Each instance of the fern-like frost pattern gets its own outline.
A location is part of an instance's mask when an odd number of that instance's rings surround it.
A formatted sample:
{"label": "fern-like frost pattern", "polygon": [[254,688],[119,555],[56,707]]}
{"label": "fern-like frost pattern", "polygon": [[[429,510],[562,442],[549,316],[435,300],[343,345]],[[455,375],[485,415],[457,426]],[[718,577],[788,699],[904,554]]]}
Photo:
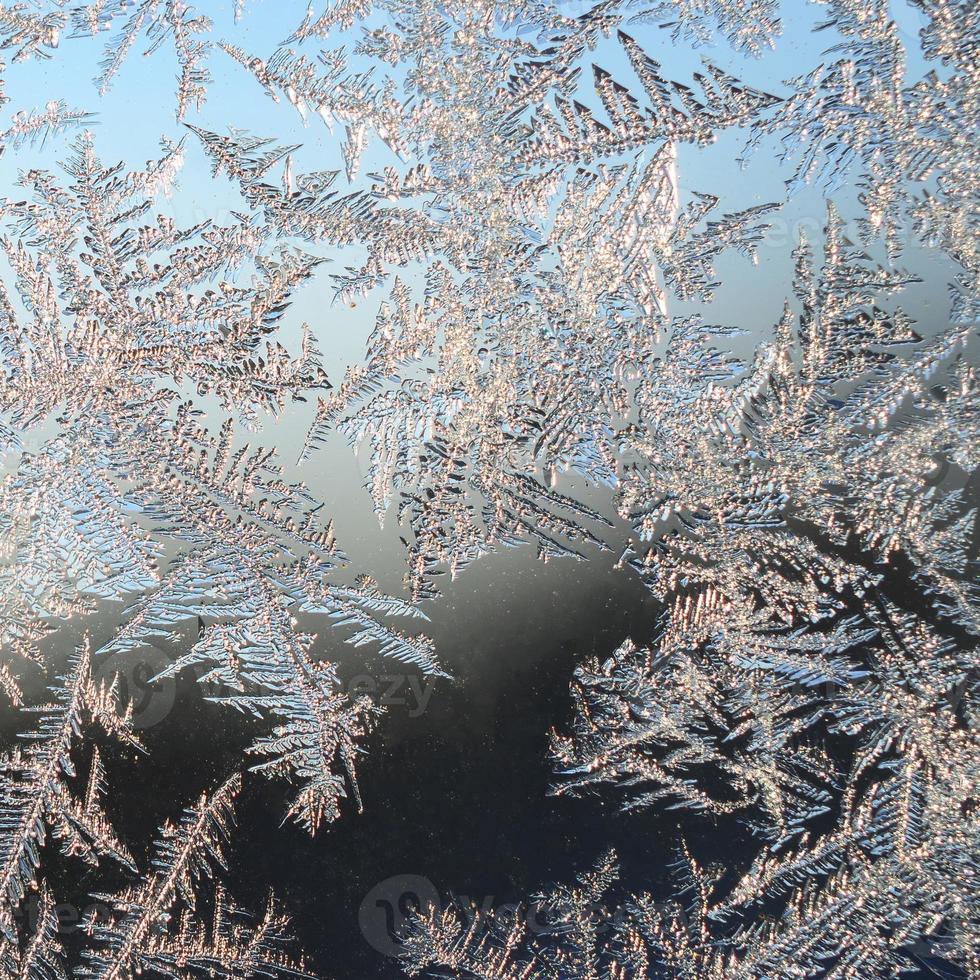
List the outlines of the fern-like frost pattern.
{"label": "fern-like frost pattern", "polygon": [[[344,0],[298,5],[164,0],[41,0],[0,6],[0,154],[12,167],[0,207],[0,689],[5,722],[0,740],[0,973],[19,980],[312,977],[312,960],[293,950],[281,901],[249,914],[228,893],[237,800],[249,780],[287,798],[280,815],[330,848],[329,825],[364,806],[357,768],[384,712],[343,683],[349,664],[366,655],[449,681],[425,622],[449,583],[490,552],[529,548],[543,561],[600,559],[643,586],[661,609],[656,630],[578,664],[571,679],[572,719],[549,734],[554,795],[600,797],[633,822],[658,817],[673,840],[647,891],[600,840],[593,868],[527,898],[544,928],[474,917],[461,907],[421,908],[396,940],[409,975],[536,980],[891,978],[920,968],[980,977],[980,808],[977,379],[980,6],[968,0],[824,0],[812,6],[767,0]],[[151,686],[190,677],[213,725],[233,708],[248,728],[241,764],[165,815],[154,844],[127,839],[125,768],[158,765],[114,662],[156,648],[174,652]],[[400,588],[348,554],[332,472],[359,463],[365,507],[400,543]],[[157,154],[134,162],[100,129],[144,78],[167,97]],[[69,944],[59,929],[57,889],[73,874],[102,909]],[[355,324],[374,323],[339,366],[335,322]],[[746,842],[739,855],[707,858],[703,835]],[[183,206],[186,177],[206,185],[205,206]],[[93,80],[91,90],[55,83],[61,70]]]}

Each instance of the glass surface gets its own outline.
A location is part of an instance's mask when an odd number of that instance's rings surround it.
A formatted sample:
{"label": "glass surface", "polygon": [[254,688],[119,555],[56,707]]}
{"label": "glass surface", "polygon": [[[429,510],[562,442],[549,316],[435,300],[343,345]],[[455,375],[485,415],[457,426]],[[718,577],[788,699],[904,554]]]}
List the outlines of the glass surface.
{"label": "glass surface", "polygon": [[533,980],[980,976],[980,773],[977,557],[978,6],[971,0],[600,0],[317,0],[312,4],[273,0],[34,0],[0,7],[0,366],[0,976],[23,979],[482,977]]}

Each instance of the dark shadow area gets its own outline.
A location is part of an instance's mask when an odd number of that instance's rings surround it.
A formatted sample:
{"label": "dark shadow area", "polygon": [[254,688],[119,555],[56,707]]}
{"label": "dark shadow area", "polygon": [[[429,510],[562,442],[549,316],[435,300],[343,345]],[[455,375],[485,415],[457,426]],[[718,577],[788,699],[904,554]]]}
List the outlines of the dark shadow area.
{"label": "dark shadow area", "polygon": [[[548,753],[550,730],[567,730],[573,716],[569,685],[575,667],[590,657],[607,658],[627,637],[642,643],[653,639],[660,608],[630,569],[615,569],[610,558],[584,563],[561,561],[545,565],[520,550],[488,557],[443,586],[444,594],[426,608],[441,664],[455,679],[430,681],[408,667],[344,646],[340,632],[327,630],[318,636],[318,654],[340,661],[345,684],[374,694],[387,708],[357,765],[364,813],[350,803],[341,819],[312,836],[287,820],[291,786],[246,772],[236,832],[228,846],[229,872],[222,877],[236,903],[260,915],[271,888],[290,917],[297,948],[307,952],[310,971],[326,980],[391,980],[404,976],[393,955],[398,927],[415,900],[474,903],[485,913],[498,913],[557,883],[571,883],[611,846],[621,859],[620,894],[645,890],[664,898],[671,892],[669,869],[682,835],[703,862],[722,861],[735,872],[755,853],[751,840],[707,819],[658,809],[625,815],[618,808],[615,790],[578,799],[548,795],[556,779]],[[145,873],[159,826],[250,762],[245,750],[259,728],[233,711],[207,703],[192,675],[181,676],[165,716],[141,733],[148,755],[107,746],[108,814]],[[129,874],[106,864],[81,874],[77,862],[65,862],[50,839],[43,854],[47,880],[67,909],[64,932],[71,964],[77,965],[84,940],[76,922],[92,905],[91,892],[112,892],[133,882]],[[923,972],[907,976],[934,977],[923,949]],[[87,759],[78,759],[80,778],[86,777]]]}
{"label": "dark shadow area", "polygon": [[[650,637],[659,609],[632,574],[595,564],[537,563],[516,552],[489,558],[467,570],[429,610],[440,660],[456,681],[440,681],[423,714],[415,704],[391,706],[359,767],[365,813],[352,813],[311,840],[298,826],[278,826],[287,800],[253,781],[240,808],[240,832],[235,841],[234,892],[259,907],[268,882],[274,882],[293,919],[294,931],[321,974],[342,980],[404,976],[395,962],[378,951],[390,938],[402,885],[389,879],[416,875],[428,880],[441,901],[464,896],[489,909],[525,899],[551,882],[570,881],[611,845],[621,854],[625,868],[662,867],[669,839],[642,816],[622,817],[608,802],[548,796],[554,775],[547,755],[549,730],[570,721],[569,681],[575,665],[588,656],[608,656],[626,637]],[[386,676],[398,674],[398,664],[368,665]],[[359,909],[368,897],[365,919],[359,923]]]}

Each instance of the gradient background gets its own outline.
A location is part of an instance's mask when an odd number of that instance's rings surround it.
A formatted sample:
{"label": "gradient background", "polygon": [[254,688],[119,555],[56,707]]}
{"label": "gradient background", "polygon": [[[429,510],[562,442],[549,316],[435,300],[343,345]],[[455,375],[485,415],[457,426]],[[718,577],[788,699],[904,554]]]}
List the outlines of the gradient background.
{"label": "gradient background", "polygon": [[[344,980],[401,976],[395,964],[374,948],[357,923],[361,902],[378,884],[400,875],[423,875],[444,901],[455,894],[494,906],[524,898],[554,881],[569,881],[613,844],[623,860],[623,888],[654,888],[663,881],[675,825],[656,815],[622,817],[608,801],[555,799],[546,794],[553,777],[546,755],[549,730],[570,722],[568,683],[575,665],[588,656],[608,656],[627,636],[642,641],[652,634],[658,608],[630,571],[613,568],[628,529],[617,521],[609,553],[595,554],[590,562],[537,563],[529,546],[477,561],[426,607],[440,660],[456,681],[439,682],[421,715],[403,679],[394,695],[409,702],[390,706],[359,769],[365,814],[347,816],[312,839],[290,823],[280,828],[289,787],[248,778],[231,853],[230,892],[247,907],[259,909],[272,886],[293,918],[296,933],[318,975]],[[187,137],[185,165],[176,190],[158,208],[185,225],[208,218],[225,221],[243,202],[226,177],[213,178],[200,144],[173,117],[175,62],[167,45],[146,59],[139,41],[104,99],[92,84],[107,36],[67,41],[50,61],[36,60],[7,69],[5,116],[58,99],[93,112],[90,124],[102,162],[137,168],[159,153],[159,140]],[[720,195],[719,213],[767,202],[784,202],[754,266],[736,254],[718,261],[719,288],[713,304],[678,304],[672,312],[701,309],[707,319],[745,329],[732,343],[744,354],[770,335],[790,291],[793,247],[800,229],[819,247],[827,189],[813,186],[786,203],[783,185],[792,168],[776,161],[776,145],[764,145],[741,171],[734,166],[745,134],[728,133],[708,148],[681,147],[677,164],[683,204],[694,190]],[[128,679],[144,702],[149,760],[117,759],[110,766],[110,786],[117,787],[108,808],[139,859],[162,820],[237,767],[249,734],[229,712],[203,703],[198,688],[184,679],[164,690],[148,691],[135,667]],[[303,479],[336,521],[338,540],[357,570],[372,574],[387,591],[401,591],[404,553],[393,518],[380,529],[363,483],[364,466],[338,436],[300,467],[295,462],[313,410],[295,405],[249,440],[278,447],[287,479]],[[295,155],[295,171],[343,168],[339,140],[314,115],[308,127],[285,99],[277,105],[240,66],[218,49],[209,60],[214,79],[204,108],[188,113],[187,121],[221,133],[233,126],[303,146]],[[783,7],[783,37],[760,61],[734,54],[724,42],[697,53],[653,23],[626,28],[672,77],[687,81],[702,54],[747,83],[780,95],[784,80],[814,67],[837,38],[810,30],[824,14],[819,7],[794,2]],[[329,274],[363,261],[361,249],[323,251],[329,261],[301,291],[286,320],[283,342],[295,348],[304,321],[314,329],[334,385],[361,353],[381,297],[349,307],[333,302]],[[265,58],[303,21],[304,1],[250,0],[238,25],[230,3],[204,0],[195,7],[214,19],[214,36]],[[926,335],[946,326],[949,267],[935,252],[912,246],[899,263],[924,278],[900,299]],[[340,662],[348,681],[411,673],[348,648],[321,621],[309,620],[322,654]],[[17,172],[37,167],[55,170],[71,134],[0,156],[2,195],[17,200]],[[89,629],[95,642],[116,623],[121,606],[107,603],[101,616],[65,631],[51,646],[55,663]],[[621,81],[631,78],[630,68],[612,41],[605,41],[592,58]],[[59,896],[85,906],[83,889],[112,887],[103,877],[79,880],[66,872]],[[912,53],[921,20],[905,2],[892,7]],[[360,176],[396,161],[374,141],[363,158]],[[833,192],[845,217],[859,215],[852,186]],[[705,842],[731,860],[741,842],[715,839],[704,825]],[[913,53],[908,64],[911,81],[930,69]],[[7,735],[24,723],[8,714],[1,727]],[[592,501],[612,517],[609,498],[593,494]],[[175,651],[160,650],[150,657],[157,668]],[[569,15],[588,9],[585,3],[565,3]],[[320,41],[302,47],[315,57]]]}

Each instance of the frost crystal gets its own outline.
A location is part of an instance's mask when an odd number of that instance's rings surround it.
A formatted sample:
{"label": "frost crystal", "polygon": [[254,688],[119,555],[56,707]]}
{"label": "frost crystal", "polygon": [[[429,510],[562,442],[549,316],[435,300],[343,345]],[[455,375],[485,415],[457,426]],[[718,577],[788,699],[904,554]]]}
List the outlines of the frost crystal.
{"label": "frost crystal", "polygon": [[240,777],[232,777],[210,794],[203,794],[196,805],[187,809],[177,824],[165,823],[155,849],[152,871],[139,884],[116,895],[95,895],[113,907],[108,921],[95,921],[87,925],[93,944],[85,951],[86,963],[76,975],[93,980],[123,980],[146,972],[181,978],[304,977],[306,971],[281,950],[286,922],[270,899],[268,909],[256,925],[245,924],[241,911],[233,906],[219,887],[213,898],[212,922],[206,926],[196,919],[199,883],[211,876],[212,863],[223,864],[221,842],[229,835],[233,804],[240,787]]}
{"label": "frost crystal", "polygon": [[[441,581],[495,550],[530,545],[543,560],[618,555],[618,574],[638,577],[663,609],[658,628],[575,670],[573,721],[550,737],[557,795],[606,795],[634,816],[666,815],[676,828],[670,894],[627,891],[602,840],[595,870],[537,897],[548,929],[467,919],[466,909],[422,910],[401,940],[409,973],[508,978],[895,977],[927,959],[963,976],[980,976],[977,505],[978,128],[977,5],[969,0],[824,0],[817,11],[766,0],[425,0],[339,0],[301,12],[278,4],[39,0],[0,7],[4,163],[12,162],[0,216],[0,692],[13,726],[0,743],[0,972],[24,980],[297,976],[308,968],[283,952],[287,921],[276,903],[250,921],[219,883],[243,775],[235,775],[163,828],[147,869],[118,819],[131,788],[111,777],[120,754],[155,765],[111,664],[159,645],[175,652],[150,685],[195,675],[208,718],[233,707],[249,724],[244,767],[288,784],[287,815],[312,834],[361,804],[357,764],[380,707],[344,687],[345,661],[325,637],[443,677],[433,642],[418,629]],[[329,481],[340,451],[357,454],[369,509],[404,542],[404,594],[340,551],[342,503]],[[96,892],[110,912],[87,922],[85,941],[62,942],[55,908],[64,877],[107,866],[133,883]],[[169,60],[160,155],[142,164],[117,151],[132,87],[154,120],[160,75]],[[360,304],[374,323],[359,354],[343,357],[324,310],[356,331]],[[704,830],[749,843],[721,867],[702,857]],[[616,912],[604,931],[592,919],[597,902]],[[90,99],[72,87],[76,75],[96,80]]]}

